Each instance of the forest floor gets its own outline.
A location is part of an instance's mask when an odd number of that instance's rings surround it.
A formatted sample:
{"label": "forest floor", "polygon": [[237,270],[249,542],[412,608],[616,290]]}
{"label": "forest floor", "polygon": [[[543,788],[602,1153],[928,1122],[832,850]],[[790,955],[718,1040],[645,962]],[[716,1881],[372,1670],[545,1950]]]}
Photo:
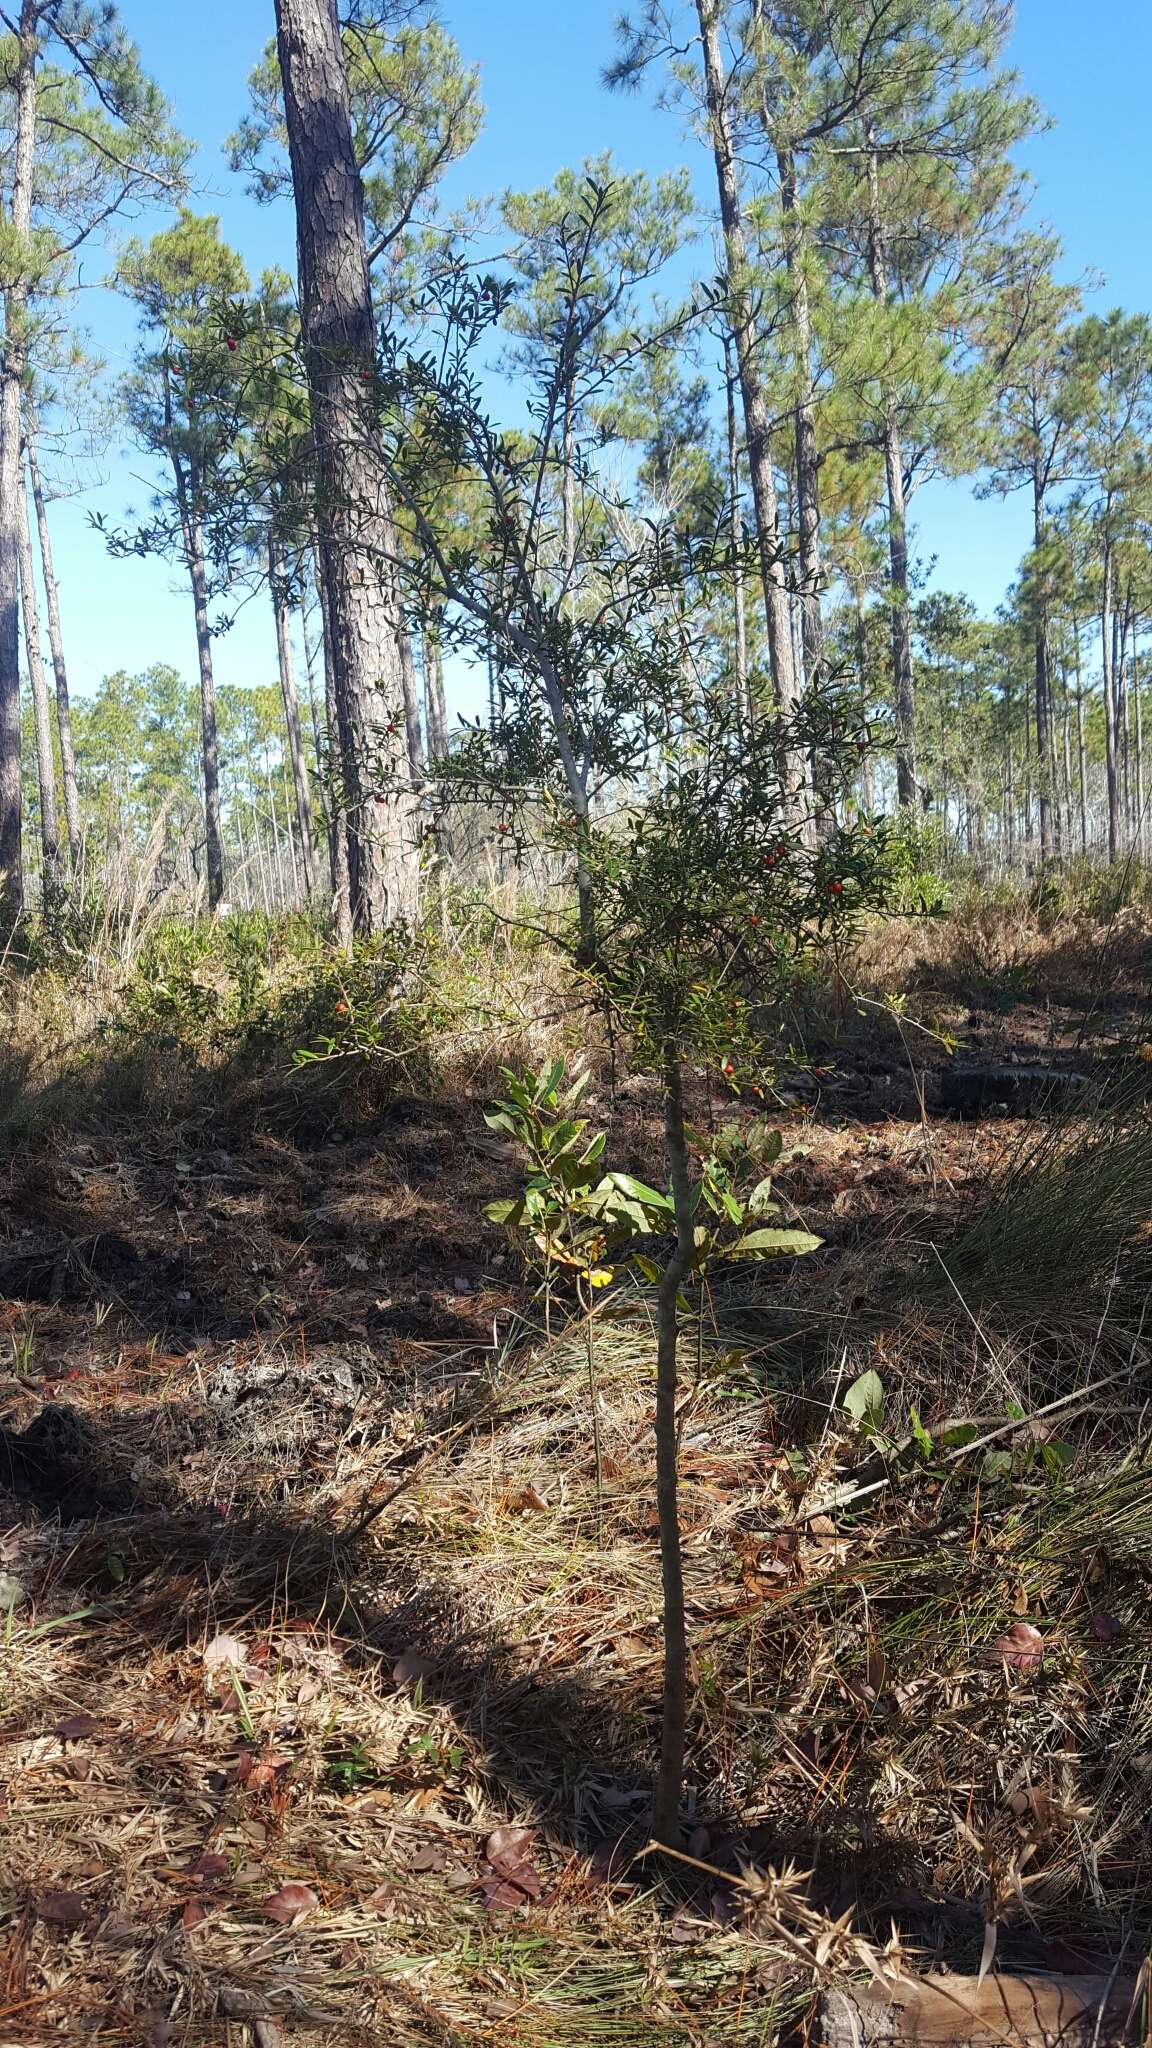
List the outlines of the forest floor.
{"label": "forest floor", "polygon": [[[0,1842],[0,2042],[398,2044],[421,2048],[768,2043],[806,2007],[845,1912],[860,1939],[928,1964],[1134,1971],[1151,1937],[1152,1555],[1143,1253],[1152,1206],[1152,1145],[1140,1116],[1083,1118],[1103,1076],[1141,1073],[1146,951],[1102,998],[1060,984],[921,989],[904,1022],[857,1017],[784,1090],[778,1197],[824,1244],[807,1260],[741,1277],[712,1299],[688,1364],[682,1426],[683,1506],[693,1664],[690,1858],[679,1870],[639,1860],[658,1724],[662,1639],[652,1486],[652,1304],[639,1290],[608,1299],[592,1336],[604,1473],[598,1501],[591,1447],[586,1327],[557,1318],[549,1337],[513,1251],[481,1209],[517,1186],[517,1158],[485,1129],[482,1089],[394,1100],[347,1128],[207,1104],[198,1118],[49,1130],[11,1152],[0,1171]],[[939,1113],[939,1071],[959,1065],[1083,1074],[1060,1126],[986,1102],[971,1121]],[[599,1081],[589,1107],[619,1168],[659,1174],[658,1118],[646,1083]],[[868,1367],[884,1382],[884,1426],[862,1432],[843,1408],[844,1391]],[[1114,1167],[1135,1127],[1143,1149],[1117,1195]],[[1020,1159],[1046,1201],[1020,1204]]]}

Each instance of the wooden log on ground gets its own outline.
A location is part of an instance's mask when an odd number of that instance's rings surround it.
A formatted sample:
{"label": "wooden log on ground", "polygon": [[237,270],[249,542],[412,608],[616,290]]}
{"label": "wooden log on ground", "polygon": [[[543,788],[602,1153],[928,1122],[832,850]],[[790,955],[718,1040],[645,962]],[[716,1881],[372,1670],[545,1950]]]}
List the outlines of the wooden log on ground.
{"label": "wooden log on ground", "polygon": [[1092,1975],[990,1975],[983,1978],[944,1974],[885,1987],[876,1985],[828,1993],[822,2003],[818,2048],[951,2048],[990,2048],[993,2043],[1012,2044],[1012,2048],[1116,2048],[1135,2039],[1136,1984],[1131,1977]]}

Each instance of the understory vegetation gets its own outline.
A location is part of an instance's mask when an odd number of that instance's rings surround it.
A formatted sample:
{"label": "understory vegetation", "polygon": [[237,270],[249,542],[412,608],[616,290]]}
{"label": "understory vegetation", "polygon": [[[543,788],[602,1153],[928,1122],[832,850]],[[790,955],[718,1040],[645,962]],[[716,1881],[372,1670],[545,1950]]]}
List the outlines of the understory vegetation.
{"label": "understory vegetation", "polygon": [[[130,951],[77,929],[32,932],[4,968],[3,1447],[11,1505],[3,1539],[6,1890],[24,1909],[6,1983],[17,2038],[53,2040],[84,2011],[108,2038],[214,2041],[244,2022],[284,2041],[771,2043],[805,2011],[814,1987],[880,1967],[976,1969],[991,1940],[1001,1969],[1135,1971],[1148,1938],[1146,1788],[1152,1733],[1145,1655],[1152,1534],[1146,1427],[1147,1224],[1152,1188],[1145,994],[1152,922],[1136,875],[1122,904],[1073,883],[987,898],[956,882],[936,918],[865,922],[850,949],[797,975],[755,1080],[700,1059],[685,1079],[695,1159],[730,1162],[768,1130],[774,1221],[815,1245],[787,1263],[727,1260],[688,1292],[677,1430],[689,1675],[683,1851],[645,1856],[665,1667],[651,1444],[658,1269],[607,1249],[608,1285],[584,1288],[578,1258],[554,1265],[547,1304],[512,1215],[532,1161],[494,1112],[516,1074],[586,1075],[578,1113],[623,1187],[664,1188],[659,1081],[622,1063],[573,970],[523,928],[461,899],[419,933],[337,950],[307,919],[140,920]],[[990,1103],[971,1121],[940,1113],[948,1074],[995,1069],[1079,1078],[1037,1115]],[[659,1215],[638,1242],[661,1260]]]}
{"label": "understory vegetation", "polygon": [[[110,0],[12,0],[0,33],[0,2041],[121,2048],[894,2048],[914,2040],[1099,2048],[1152,2037],[1149,1307],[1152,1253],[1148,638],[1152,615],[1152,317],[1104,304],[1095,269],[1039,219],[1022,157],[1047,120],[1012,68],[1010,0],[643,0],[596,52],[579,7],[520,33],[504,0],[483,82],[524,69],[499,126],[499,192],[475,192],[482,76],[431,0],[269,0],[246,80],[222,74],[254,12],[144,8],[159,54],[198,66],[213,125],[229,103],[227,241],[206,146],[186,138]],[[549,94],[571,96],[575,133],[642,93],[638,168],[602,150],[556,165]],[[1022,508],[998,569],[963,528],[990,496]],[[963,590],[945,589],[930,544],[951,511]],[[575,22],[599,100],[557,54]]]}

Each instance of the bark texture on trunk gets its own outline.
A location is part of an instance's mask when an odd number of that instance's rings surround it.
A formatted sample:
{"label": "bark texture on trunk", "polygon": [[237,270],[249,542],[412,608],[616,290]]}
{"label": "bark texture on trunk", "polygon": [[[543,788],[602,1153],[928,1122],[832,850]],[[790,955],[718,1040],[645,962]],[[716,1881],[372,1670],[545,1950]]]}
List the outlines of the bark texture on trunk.
{"label": "bark texture on trunk", "polygon": [[409,771],[414,786],[419,786],[423,779],[425,764],[420,708],[420,697],[410,634],[402,622],[396,632],[402,683],[406,746]]}
{"label": "bark texture on trunk", "polygon": [[192,518],[188,531],[187,563],[193,599],[200,685],[202,761],[206,840],[206,867],[209,907],[214,911],[225,896],[225,862],[221,810],[216,699],[208,599],[208,588],[202,531],[198,519]]}
{"label": "bark texture on trunk", "polygon": [[[916,701],[912,643],[906,498],[900,430],[894,407],[886,403],[883,438],[888,520],[892,670],[897,732],[897,795],[901,807],[915,806],[919,799],[915,723]],[[889,288],[886,247],[880,201],[878,157],[869,135],[868,170],[869,211],[868,234],[869,258],[873,295],[880,304],[888,302]]]}
{"label": "bark texture on trunk", "polygon": [[[728,108],[716,0],[696,0],[702,46],[706,108],[718,186],[720,214],[728,276],[729,314],[738,367],[744,413],[746,450],[756,521],[774,695],[782,715],[794,715],[798,693],[791,641],[788,590],[783,555],[778,502],[771,457],[768,412],[757,357],[757,336],[749,289],[750,267]],[[797,786],[802,778],[802,764],[793,761],[790,768]]]}
{"label": "bark texture on trunk", "polygon": [[41,652],[39,611],[26,494],[21,487],[18,504],[18,548],[26,662],[32,703],[40,813],[40,833],[43,858],[43,902],[46,907],[58,894],[60,882],[59,826],[50,698]]}
{"label": "bark texture on trunk", "polygon": [[1110,538],[1105,536],[1102,572],[1101,637],[1103,693],[1105,714],[1108,859],[1113,864],[1119,859],[1120,839],[1120,792],[1115,690],[1112,545]]}
{"label": "bark texture on trunk", "polygon": [[[1051,861],[1054,851],[1054,839],[1049,769],[1051,706],[1047,609],[1044,589],[1038,586],[1035,595],[1034,647],[1034,673],[1039,799],[1040,850],[1042,863]],[[1038,468],[1033,474],[1033,547],[1037,552],[1043,543],[1045,510],[1042,480]]]}
{"label": "bark texture on trunk", "polygon": [[437,634],[433,628],[427,628],[422,635],[421,655],[424,691],[425,717],[429,756],[433,762],[445,758],[448,752],[447,733],[447,716],[442,665]]}
{"label": "bark texture on trunk", "polygon": [[26,402],[25,411],[26,447],[37,525],[46,604],[47,628],[55,682],[57,731],[59,744],[65,815],[71,860],[74,870],[78,867],[81,855],[81,828],[69,691],[59,605],[59,593],[38,453],[35,407]]}
{"label": "bark texture on trunk", "polygon": [[16,27],[14,76],[9,81],[15,105],[7,222],[11,235],[12,280],[4,294],[4,333],[0,372],[0,903],[8,917],[18,917],[23,909],[20,660],[20,506],[23,493],[22,458],[22,387],[27,345],[28,282],[23,267],[30,233],[36,125],[37,12],[32,0],[24,0]]}
{"label": "bark texture on trunk", "polygon": [[292,777],[305,894],[310,900],[316,892],[315,838],[310,779],[303,744],[295,679],[288,614],[283,592],[283,567],[274,537],[269,538],[269,586],[274,614],[279,673]]}
{"label": "bark texture on trunk", "polygon": [[277,43],[296,210],[300,300],[316,459],[320,559],[327,596],[333,684],[346,815],[351,912],[357,928],[371,932],[419,908],[414,806],[401,714],[403,701],[394,595],[395,536],[384,462],[373,410],[374,327],[364,235],[362,187],[354,156],[347,79],[335,0],[276,0]]}
{"label": "bark texture on trunk", "polygon": [[733,599],[733,652],[734,686],[741,725],[746,730],[751,719],[748,680],[747,633],[744,582],[742,499],[736,405],[738,376],[733,360],[734,346],[730,335],[725,334],[723,342],[725,372],[730,541],[732,551]]}
{"label": "bark texture on trunk", "polygon": [[786,265],[790,287],[790,304],[797,387],[794,409],[795,467],[799,547],[801,644],[806,689],[819,692],[823,679],[823,626],[821,602],[822,565],[819,499],[819,465],[816,437],[810,304],[799,210],[795,160],[792,150],[780,149],[777,154]]}
{"label": "bark texture on trunk", "polygon": [[332,867],[334,929],[338,944],[346,950],[351,947],[353,932],[349,859],[349,840],[342,783],[339,718],[337,714],[331,627],[327,587],[322,573],[318,545],[316,551],[316,583],[321,615],[325,689],[325,715],[328,749],[328,801],[331,826],[330,848]]}

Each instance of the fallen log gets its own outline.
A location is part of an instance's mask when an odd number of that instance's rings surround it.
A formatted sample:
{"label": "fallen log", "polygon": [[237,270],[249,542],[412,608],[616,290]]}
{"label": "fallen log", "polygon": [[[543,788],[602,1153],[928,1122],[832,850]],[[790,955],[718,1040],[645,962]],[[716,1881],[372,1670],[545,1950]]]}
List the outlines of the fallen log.
{"label": "fallen log", "polygon": [[990,1975],[984,1978],[945,1974],[931,1977],[828,1993],[821,2004],[820,2048],[932,2048],[932,2044],[947,2044],[947,2048],[989,2048],[992,2043],[1011,2044],[1013,2048],[1118,2048],[1135,2037],[1133,2022],[1138,1993],[1134,1979],[1100,1975]]}

